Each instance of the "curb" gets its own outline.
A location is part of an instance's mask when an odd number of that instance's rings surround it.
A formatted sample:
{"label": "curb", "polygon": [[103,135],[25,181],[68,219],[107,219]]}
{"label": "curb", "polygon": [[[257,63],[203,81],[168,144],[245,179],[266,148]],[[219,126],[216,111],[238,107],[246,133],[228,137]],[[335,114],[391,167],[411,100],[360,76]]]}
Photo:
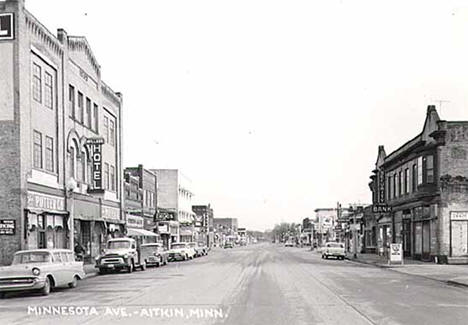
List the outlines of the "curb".
{"label": "curb", "polygon": [[453,286],[468,288],[468,283],[456,282],[458,281],[450,280],[443,280],[423,275],[414,274],[410,273],[402,272],[398,270],[398,265],[384,265],[365,261],[351,258],[347,257],[344,258],[348,261],[361,264],[368,265],[395,272],[406,275],[418,277],[442,283]]}

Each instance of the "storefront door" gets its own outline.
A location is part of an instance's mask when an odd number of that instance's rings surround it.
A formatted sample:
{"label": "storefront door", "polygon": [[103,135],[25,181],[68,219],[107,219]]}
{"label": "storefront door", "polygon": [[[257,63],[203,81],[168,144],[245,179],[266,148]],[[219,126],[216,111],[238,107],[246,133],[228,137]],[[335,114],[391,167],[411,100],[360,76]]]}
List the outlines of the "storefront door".
{"label": "storefront door", "polygon": [[468,221],[451,221],[451,256],[455,257],[466,256],[468,255]]}
{"label": "storefront door", "polygon": [[402,237],[403,251],[404,257],[408,257],[411,256],[411,220],[409,219],[403,219],[402,230]]}
{"label": "storefront door", "polygon": [[430,260],[430,242],[431,238],[430,235],[430,221],[424,221],[422,224],[422,234],[423,232],[422,241],[422,260],[426,261]]}

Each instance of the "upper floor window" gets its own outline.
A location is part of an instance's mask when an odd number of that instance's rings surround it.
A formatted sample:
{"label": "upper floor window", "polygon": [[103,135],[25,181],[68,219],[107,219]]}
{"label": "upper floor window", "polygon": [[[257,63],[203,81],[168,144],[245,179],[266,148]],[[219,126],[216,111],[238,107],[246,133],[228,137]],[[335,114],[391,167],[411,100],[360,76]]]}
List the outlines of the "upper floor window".
{"label": "upper floor window", "polygon": [[405,169],[405,173],[404,180],[405,178],[404,190],[405,194],[407,194],[409,193],[410,183],[410,176],[409,169],[407,168]]}
{"label": "upper floor window", "polygon": [[54,142],[52,137],[46,136],[45,141],[45,166],[46,170],[50,172],[54,172]]}
{"label": "upper floor window", "polygon": [[109,190],[109,165],[110,164],[106,163],[104,165],[104,188],[108,190]]}
{"label": "upper floor window", "polygon": [[397,192],[398,192],[397,188],[396,175],[395,173],[393,176],[393,198],[396,198],[397,196]]}
{"label": "upper floor window", "polygon": [[412,192],[415,192],[417,187],[417,165],[415,164],[413,164],[412,169]]}
{"label": "upper floor window", "polygon": [[47,72],[45,72],[44,85],[45,83],[44,96],[44,103],[47,108],[53,108],[53,79],[52,75]]}
{"label": "upper floor window", "polygon": [[107,116],[104,116],[104,123],[103,121],[104,127],[104,138],[106,139],[106,143],[109,143],[109,120]]}
{"label": "upper floor window", "polygon": [[391,191],[391,178],[390,175],[387,179],[387,200],[390,200],[392,198]]}
{"label": "upper floor window", "polygon": [[98,132],[98,121],[99,123],[98,116],[98,105],[94,103],[93,111],[94,125],[94,130],[97,134]]}
{"label": "upper floor window", "polygon": [[114,146],[115,142],[115,124],[114,120],[110,119],[109,122],[109,134],[110,140],[109,138],[110,145]]}
{"label": "upper floor window", "polygon": [[401,170],[398,174],[398,195],[400,196],[402,195],[403,187],[403,183],[402,174]]}
{"label": "upper floor window", "polygon": [[42,100],[42,76],[41,68],[38,64],[34,63],[33,64],[33,77],[32,81],[33,85],[32,84],[33,99],[41,104]]}
{"label": "upper floor window", "polygon": [[420,156],[417,160],[417,184],[420,185],[423,183],[423,158],[421,157]]}
{"label": "upper floor window", "polygon": [[33,136],[33,167],[38,168],[42,169],[43,167],[42,152],[42,135],[39,131],[34,131]]}
{"label": "upper floor window", "polygon": [[434,183],[434,167],[433,156],[431,155],[429,155],[424,158],[425,162],[426,179],[426,183]]}
{"label": "upper floor window", "polygon": [[78,92],[78,114],[77,118],[80,123],[83,123],[84,115],[84,98],[82,93],[80,92]]}
{"label": "upper floor window", "polygon": [[87,97],[86,100],[86,118],[85,122],[87,127],[90,128],[92,127],[92,120],[91,103],[91,99]]}
{"label": "upper floor window", "polygon": [[111,186],[111,190],[114,191],[116,190],[115,173],[115,167],[112,165],[111,164],[110,171],[110,178]]}
{"label": "upper floor window", "polygon": [[69,111],[70,117],[74,119],[75,117],[75,90],[74,86],[70,85],[69,86]]}

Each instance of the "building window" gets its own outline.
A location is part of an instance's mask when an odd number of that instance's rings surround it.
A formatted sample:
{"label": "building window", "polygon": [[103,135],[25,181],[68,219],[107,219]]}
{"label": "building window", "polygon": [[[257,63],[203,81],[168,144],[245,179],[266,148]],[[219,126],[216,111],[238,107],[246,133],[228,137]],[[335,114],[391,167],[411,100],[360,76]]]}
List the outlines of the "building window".
{"label": "building window", "polygon": [[91,100],[88,98],[86,98],[86,126],[89,128],[93,127],[92,126],[92,119],[91,104]]}
{"label": "building window", "polygon": [[106,139],[106,143],[109,143],[109,120],[107,116],[104,116],[104,138]]}
{"label": "building window", "polygon": [[104,174],[104,188],[108,190],[109,188],[109,164],[107,163],[105,163]]}
{"label": "building window", "polygon": [[[76,164],[76,178],[77,180],[82,182],[83,180],[83,159],[82,155],[78,156],[77,155]],[[78,152],[77,153],[78,155]]]}
{"label": "building window", "polygon": [[93,115],[94,119],[94,130],[97,134],[98,132],[98,124],[99,126],[98,121],[99,123],[98,116],[98,105],[94,103],[94,113],[93,111],[94,117]]}
{"label": "building window", "polygon": [[426,183],[434,183],[434,169],[433,156],[431,155],[425,157],[425,161],[426,179]]}
{"label": "building window", "polygon": [[112,191],[115,191],[115,167],[113,166],[111,166],[110,171],[111,188]]}
{"label": "building window", "polygon": [[80,123],[83,123],[84,119],[84,109],[83,105],[84,105],[83,99],[84,101],[83,94],[80,92],[78,92],[78,114],[77,118]]}
{"label": "building window", "polygon": [[410,179],[409,170],[407,167],[405,170],[405,183],[404,188],[405,194],[408,194],[409,193],[410,183]]}
{"label": "building window", "polygon": [[34,63],[33,64],[33,99],[40,103],[42,102],[42,85],[41,72],[41,68],[38,64]]}
{"label": "building window", "polygon": [[115,140],[115,124],[114,120],[110,119],[109,129],[110,137],[110,145],[114,146]]}
{"label": "building window", "polygon": [[53,79],[52,75],[47,72],[45,72],[44,85],[45,83],[44,98],[44,103],[47,108],[53,108]]}
{"label": "building window", "polygon": [[388,177],[387,192],[387,198],[389,201],[392,197],[392,190],[391,186],[392,184],[392,180],[390,176]]}
{"label": "building window", "polygon": [[423,158],[421,157],[419,157],[417,161],[417,184],[420,185],[423,183]]}
{"label": "building window", "polygon": [[81,181],[84,183],[88,182],[87,181],[86,175],[87,173],[87,160],[86,153],[84,152],[82,152],[81,157]]}
{"label": "building window", "polygon": [[40,168],[41,170],[43,166],[42,159],[42,135],[39,131],[34,131],[33,137],[33,145],[34,143],[33,152],[33,166],[36,168]]}
{"label": "building window", "polygon": [[398,174],[398,196],[401,196],[402,194],[402,189],[403,191],[402,186],[403,185],[402,178],[402,173],[401,170]]}
{"label": "building window", "polygon": [[392,189],[393,194],[393,198],[396,198],[397,196],[397,187],[396,178],[396,174],[394,174],[393,177],[393,191]]}
{"label": "building window", "polygon": [[74,119],[75,119],[75,88],[71,85],[69,85],[69,109],[70,117]]}
{"label": "building window", "polygon": [[417,186],[417,165],[415,164],[413,164],[412,169],[412,192],[416,192]]}
{"label": "building window", "polygon": [[45,141],[45,167],[47,171],[54,172],[54,149],[53,138],[46,136]]}
{"label": "building window", "polygon": [[71,147],[70,150],[70,155],[69,160],[70,164],[69,169],[70,175],[68,175],[72,178],[75,178],[75,151],[74,147]]}

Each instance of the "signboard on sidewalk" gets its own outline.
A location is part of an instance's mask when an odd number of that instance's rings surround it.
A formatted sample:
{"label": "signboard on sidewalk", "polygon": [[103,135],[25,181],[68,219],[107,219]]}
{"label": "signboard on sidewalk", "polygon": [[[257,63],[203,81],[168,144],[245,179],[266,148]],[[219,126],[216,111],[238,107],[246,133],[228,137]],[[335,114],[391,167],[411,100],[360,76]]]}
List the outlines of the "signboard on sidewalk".
{"label": "signboard on sidewalk", "polygon": [[390,263],[395,262],[399,262],[403,264],[403,257],[402,244],[392,244],[394,243],[390,244],[390,259],[389,261]]}

